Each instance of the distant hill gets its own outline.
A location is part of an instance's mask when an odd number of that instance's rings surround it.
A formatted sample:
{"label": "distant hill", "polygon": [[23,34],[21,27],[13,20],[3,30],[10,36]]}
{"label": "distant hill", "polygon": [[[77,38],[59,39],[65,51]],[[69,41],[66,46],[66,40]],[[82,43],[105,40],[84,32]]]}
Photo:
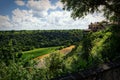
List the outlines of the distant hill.
{"label": "distant hill", "polygon": [[77,44],[77,42],[79,42],[81,40],[82,36],[82,31],[80,30],[40,30],[34,31],[36,30],[32,30],[30,31],[0,31],[0,53],[9,53],[7,52],[11,51],[10,49],[12,48],[12,52],[16,52],[23,51],[31,50],[35,48],[47,47],[58,46],[68,46],[72,44]]}

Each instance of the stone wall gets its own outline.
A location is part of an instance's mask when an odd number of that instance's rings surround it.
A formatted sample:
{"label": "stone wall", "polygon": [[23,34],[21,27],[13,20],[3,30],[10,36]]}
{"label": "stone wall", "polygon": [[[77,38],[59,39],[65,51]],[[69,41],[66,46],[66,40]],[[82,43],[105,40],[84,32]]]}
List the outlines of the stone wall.
{"label": "stone wall", "polygon": [[70,73],[64,76],[53,79],[51,80],[120,80],[120,63],[105,63],[107,64],[103,64],[95,68],[93,68],[79,72],[74,73]]}

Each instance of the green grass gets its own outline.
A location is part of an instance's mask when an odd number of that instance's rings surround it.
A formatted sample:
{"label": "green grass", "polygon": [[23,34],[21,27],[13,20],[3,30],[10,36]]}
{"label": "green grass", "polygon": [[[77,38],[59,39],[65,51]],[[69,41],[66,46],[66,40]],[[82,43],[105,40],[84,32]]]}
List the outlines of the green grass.
{"label": "green grass", "polygon": [[25,59],[29,60],[37,57],[40,56],[50,53],[55,52],[53,51],[57,51],[55,50],[59,48],[60,47],[48,47],[46,48],[40,48],[28,51],[22,52],[23,53],[22,58]]}

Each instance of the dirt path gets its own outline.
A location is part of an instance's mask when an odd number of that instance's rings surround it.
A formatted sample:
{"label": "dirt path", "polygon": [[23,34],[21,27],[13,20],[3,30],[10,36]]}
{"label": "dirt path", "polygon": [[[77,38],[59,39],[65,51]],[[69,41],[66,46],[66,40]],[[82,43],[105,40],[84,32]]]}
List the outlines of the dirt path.
{"label": "dirt path", "polygon": [[[71,46],[64,48],[60,50],[57,51],[61,53],[63,54],[67,54],[71,52],[74,47],[75,49],[75,45],[71,45]],[[48,54],[50,53],[46,54],[42,56],[40,56],[34,59],[35,60],[43,59],[44,58],[50,55]]]}
{"label": "dirt path", "polygon": [[[38,61],[38,64],[35,66],[38,68],[46,66],[44,64],[44,58],[50,55],[50,53],[47,54],[42,56],[40,56],[34,59],[34,60]],[[65,55],[71,52],[73,48],[74,50],[75,46],[76,45],[71,45],[71,46],[64,48],[60,50],[57,51],[61,53],[61,54],[65,54]]]}
{"label": "dirt path", "polygon": [[74,50],[75,46],[76,45],[72,45],[66,48],[62,48],[64,49],[59,50],[60,53],[67,54],[71,52],[73,48]]}

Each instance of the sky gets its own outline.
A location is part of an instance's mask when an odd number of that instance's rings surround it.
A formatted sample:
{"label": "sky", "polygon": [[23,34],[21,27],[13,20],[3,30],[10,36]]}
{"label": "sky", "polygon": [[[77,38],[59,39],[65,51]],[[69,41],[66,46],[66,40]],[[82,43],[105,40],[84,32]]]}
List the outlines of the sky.
{"label": "sky", "polygon": [[78,19],[74,20],[71,16],[71,11],[67,11],[62,9],[63,8],[63,4],[59,1],[61,0],[0,0],[0,30],[51,30],[68,29],[87,29],[89,24],[92,22],[97,22],[101,21],[105,19],[102,14],[103,13],[99,13],[89,14],[83,18]]}

